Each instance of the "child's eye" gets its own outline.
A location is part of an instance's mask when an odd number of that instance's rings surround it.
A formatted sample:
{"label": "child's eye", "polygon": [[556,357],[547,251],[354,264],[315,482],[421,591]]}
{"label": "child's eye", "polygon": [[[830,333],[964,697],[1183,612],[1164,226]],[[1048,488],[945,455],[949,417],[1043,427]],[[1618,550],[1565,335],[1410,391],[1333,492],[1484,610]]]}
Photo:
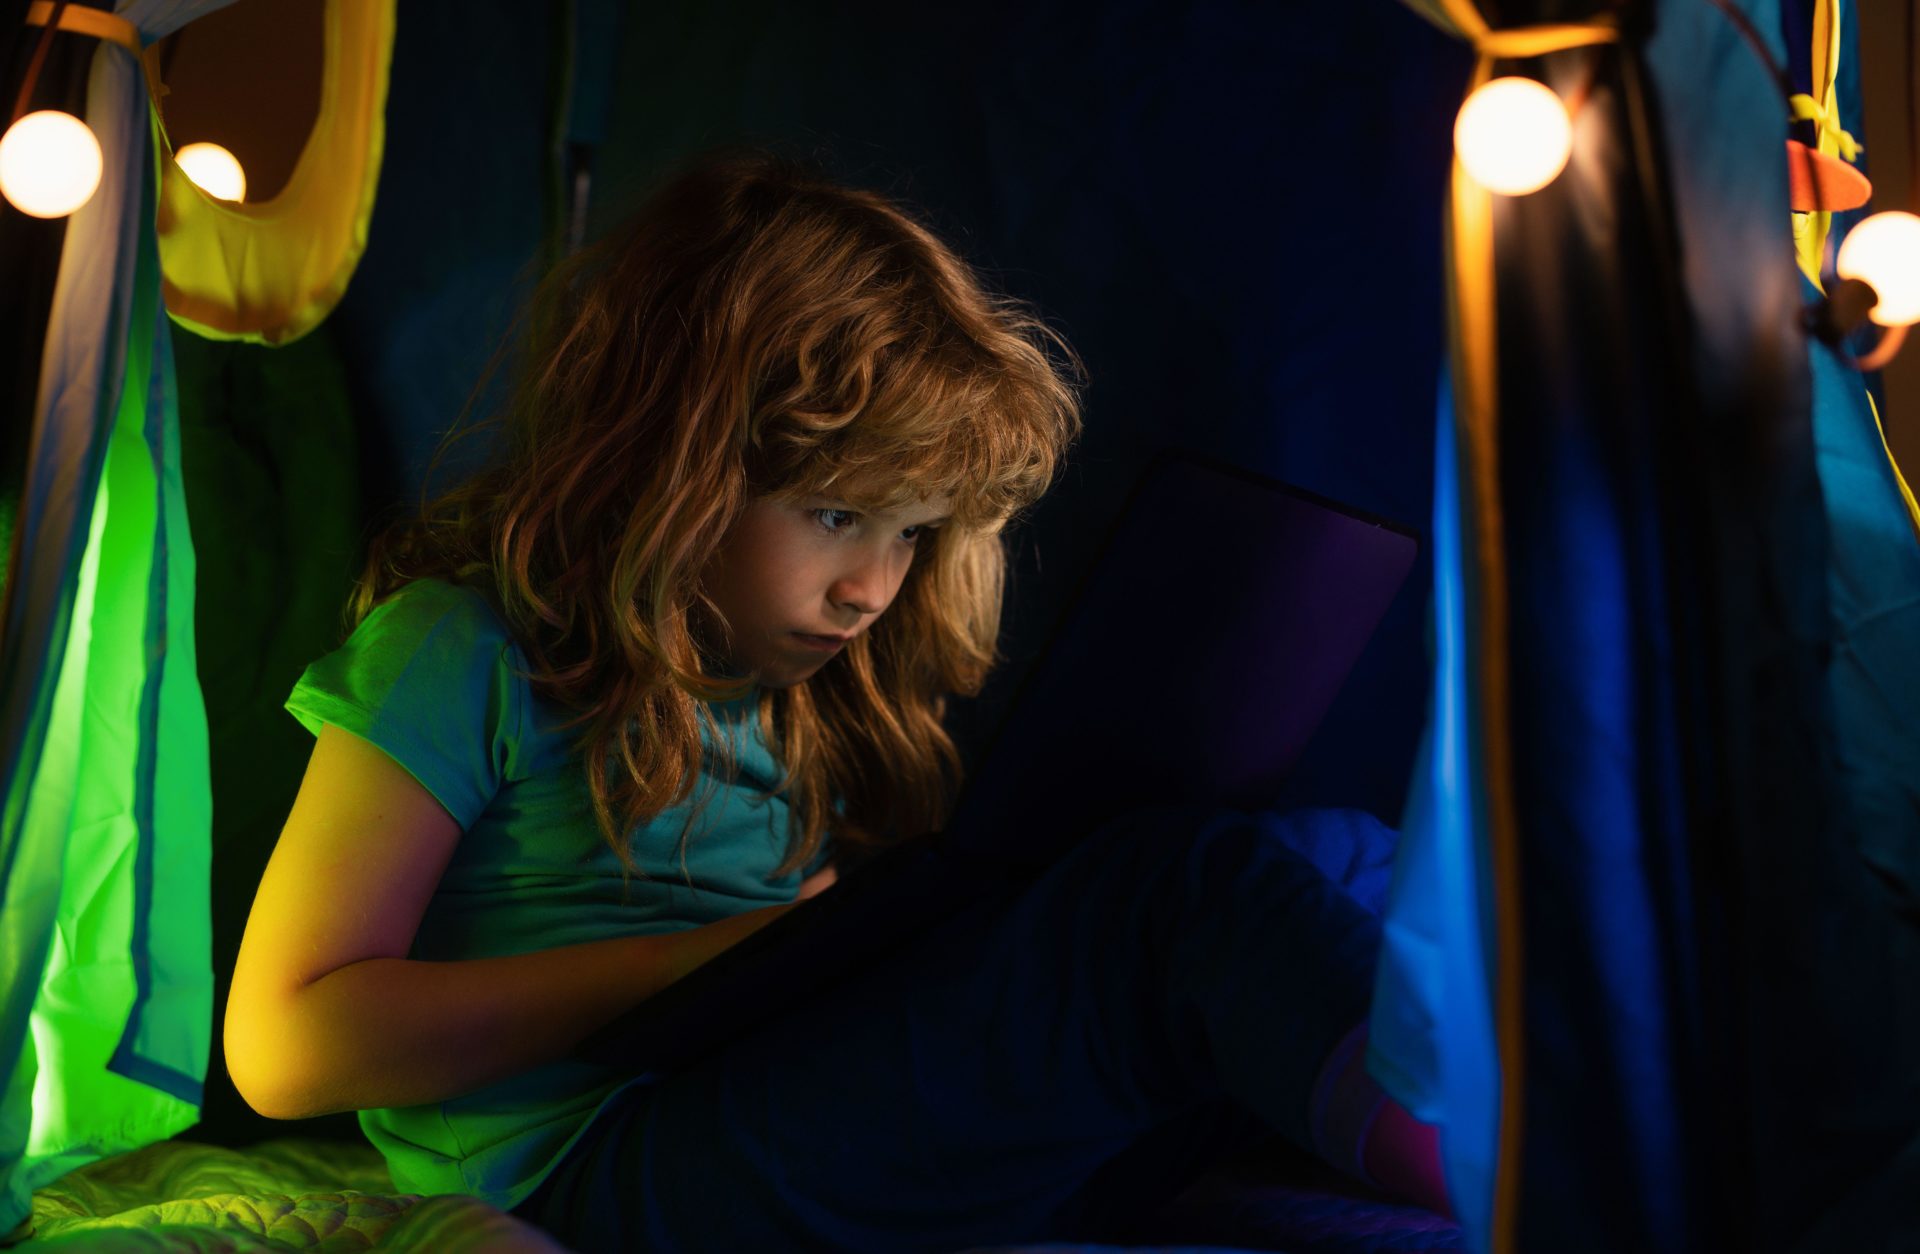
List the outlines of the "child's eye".
{"label": "child's eye", "polygon": [[[809,511],[823,529],[830,534],[838,535],[849,531],[860,516],[854,511],[838,508],[824,507],[813,509]],[[925,535],[937,530],[937,526],[923,524],[904,528],[899,537],[911,546]]]}

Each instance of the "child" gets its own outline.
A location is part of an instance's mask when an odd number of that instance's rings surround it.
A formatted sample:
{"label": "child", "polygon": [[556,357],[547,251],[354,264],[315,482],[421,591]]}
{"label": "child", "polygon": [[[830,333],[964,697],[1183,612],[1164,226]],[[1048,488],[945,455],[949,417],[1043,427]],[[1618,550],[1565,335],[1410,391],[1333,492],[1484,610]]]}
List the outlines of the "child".
{"label": "child", "polygon": [[[1362,1145],[1383,1099],[1361,1071],[1357,1046],[1377,938],[1374,920],[1287,848],[1279,818],[1158,812],[1102,832],[1017,896],[986,902],[682,1073],[639,1081],[569,1056],[597,1028],[831,882],[865,851],[939,828],[958,784],[958,754],[940,722],[947,694],[975,694],[994,659],[1003,575],[1002,526],[1043,493],[1079,427],[1079,363],[1065,342],[1018,302],[986,293],[971,270],[900,205],[749,153],[697,162],[657,194],[625,229],[562,265],[537,295],[498,453],[490,467],[375,541],[354,599],[351,638],[302,675],[287,708],[318,736],[311,763],[253,905],[234,975],[224,1036],[235,1086],[261,1114],[288,1119],[353,1108],[403,1191],[477,1194],[583,1249],[933,1249],[1092,1230],[1164,1194],[1191,1160],[1278,1130],[1435,1200],[1430,1144]],[[1143,572],[1143,606],[1165,599]]]}

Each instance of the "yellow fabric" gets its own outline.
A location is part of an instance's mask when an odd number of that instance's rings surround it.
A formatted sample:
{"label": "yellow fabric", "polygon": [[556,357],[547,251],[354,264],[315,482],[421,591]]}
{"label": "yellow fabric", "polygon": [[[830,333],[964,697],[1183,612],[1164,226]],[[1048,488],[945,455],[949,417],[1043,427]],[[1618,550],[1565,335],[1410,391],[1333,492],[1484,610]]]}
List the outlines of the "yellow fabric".
{"label": "yellow fabric", "polygon": [[[1840,5],[1831,0],[1815,0],[1811,37],[1812,93],[1792,96],[1789,102],[1793,118],[1817,122],[1816,151],[1856,162],[1861,148],[1855,139],[1840,127],[1837,87],[1841,42]],[[1795,233],[1796,252],[1801,270],[1810,276],[1818,287],[1831,226],[1831,212],[1819,211],[1806,214],[1803,223],[1796,214]]]}
{"label": "yellow fabric", "polygon": [[[1517,837],[1507,709],[1507,588],[1498,491],[1496,334],[1491,192],[1470,177],[1457,157],[1452,169],[1448,238],[1452,256],[1450,279],[1456,425],[1462,479],[1462,512],[1471,531],[1467,546],[1472,562],[1465,574],[1471,619],[1479,626],[1469,673],[1478,683],[1484,741],[1496,938],[1495,1032],[1501,1079],[1501,1103],[1489,1249],[1495,1254],[1515,1251],[1524,1062],[1520,994],[1523,971],[1518,912]],[[1481,56],[1468,91],[1475,90],[1491,77],[1492,58]]]}
{"label": "yellow fabric", "polygon": [[[1822,114],[1831,115],[1836,107],[1835,89],[1840,51],[1839,6],[1832,0],[1815,0],[1810,38],[1810,68],[1811,84],[1814,94],[1810,99]],[[1823,145],[1820,151],[1833,151]]]}
{"label": "yellow fabric", "polygon": [[164,300],[172,319],[204,336],[276,345],[291,342],[317,326],[339,301],[365,248],[384,143],[384,111],[394,33],[395,0],[327,0],[324,19],[324,64],[319,109],[313,130],[285,187],[269,201],[238,204],[213,200],[189,181],[161,136],[158,228]]}
{"label": "yellow fabric", "polygon": [[1895,480],[1915,528],[1916,535],[1920,537],[1920,504],[1893,455],[1885,435],[1884,426],[1870,391],[1868,400],[1883,447],[1893,471]]}
{"label": "yellow fabric", "polygon": [[[1586,22],[1549,24],[1501,29],[1492,28],[1471,0],[1437,0],[1438,15],[1429,5],[1415,5],[1431,20],[1443,16],[1442,24],[1471,43],[1483,62],[1493,59],[1513,59],[1539,56],[1574,48],[1617,42],[1620,34],[1613,14],[1601,14]],[[1474,86],[1483,83],[1490,74],[1476,71]]]}
{"label": "yellow fabric", "polygon": [[[1456,156],[1453,168],[1448,222],[1450,310],[1459,447],[1462,455],[1463,509],[1472,532],[1472,569],[1466,572],[1477,639],[1472,666],[1479,696],[1497,936],[1495,1014],[1502,1097],[1489,1248],[1496,1254],[1515,1251],[1524,1092],[1524,1045],[1521,994],[1523,962],[1517,828],[1508,708],[1507,585],[1498,489],[1497,352],[1492,194],[1468,175]],[[1534,57],[1581,47],[1617,43],[1621,37],[1613,15],[1604,13],[1589,21],[1494,30],[1471,0],[1414,0],[1422,15],[1471,42],[1479,55],[1468,92],[1490,80],[1495,60]]]}
{"label": "yellow fabric", "polygon": [[1603,15],[1585,24],[1552,24],[1502,30],[1489,30],[1475,40],[1476,49],[1483,58],[1513,59],[1540,56],[1570,49],[1617,42],[1620,35],[1611,15]]}
{"label": "yellow fabric", "polygon": [[[1498,490],[1496,336],[1491,192],[1471,178],[1456,157],[1452,173],[1449,240],[1453,256],[1450,277],[1457,434],[1463,479],[1462,511],[1471,530],[1472,568],[1465,572],[1472,615],[1480,630],[1469,673],[1477,672],[1483,729],[1497,944],[1495,1014],[1502,1093],[1489,1249],[1495,1254],[1515,1251],[1524,1061],[1520,999],[1522,969],[1518,911],[1517,840],[1507,708],[1507,595]],[[1476,89],[1491,77],[1491,58],[1482,56],[1469,90]]]}
{"label": "yellow fabric", "polygon": [[[142,53],[138,29],[130,22],[101,10],[71,4],[60,13],[57,29],[87,35],[125,47],[137,57]],[[29,5],[24,24],[31,26],[45,26],[53,12],[53,0],[37,0]]]}
{"label": "yellow fabric", "polygon": [[1792,212],[1792,233],[1795,247],[1796,261],[1801,271],[1815,287],[1824,293],[1824,287],[1819,270],[1824,244],[1818,241],[1816,217],[1825,216],[1812,212]]}

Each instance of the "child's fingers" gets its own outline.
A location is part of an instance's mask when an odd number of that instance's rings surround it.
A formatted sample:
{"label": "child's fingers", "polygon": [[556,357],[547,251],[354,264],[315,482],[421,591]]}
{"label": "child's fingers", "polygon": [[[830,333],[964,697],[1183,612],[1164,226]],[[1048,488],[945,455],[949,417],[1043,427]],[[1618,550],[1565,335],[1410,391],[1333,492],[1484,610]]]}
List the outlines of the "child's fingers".
{"label": "child's fingers", "polygon": [[797,900],[805,900],[827,889],[837,882],[837,869],[830,865],[803,880],[798,891]]}
{"label": "child's fingers", "polygon": [[790,909],[794,903],[785,903],[754,909],[714,922],[671,934],[676,942],[672,965],[673,979],[677,980],[771,922]]}

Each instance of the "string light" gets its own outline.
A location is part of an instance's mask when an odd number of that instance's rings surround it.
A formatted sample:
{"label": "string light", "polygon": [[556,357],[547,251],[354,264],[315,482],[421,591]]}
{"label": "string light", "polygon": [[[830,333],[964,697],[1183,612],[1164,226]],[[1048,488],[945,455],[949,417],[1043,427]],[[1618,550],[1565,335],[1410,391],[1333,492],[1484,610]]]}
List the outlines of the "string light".
{"label": "string light", "polygon": [[[28,111],[33,91],[55,35],[66,16],[96,27],[91,33],[101,37],[100,24],[118,28],[116,34],[130,32],[136,41],[138,33],[122,19],[84,7],[77,14],[68,14],[69,0],[54,0],[43,19],[43,27],[27,65],[5,134],[0,136],[0,195],[24,214],[48,219],[68,216],[87,203],[99,187],[104,168],[102,149],[90,127],[76,116],[59,110]],[[31,6],[26,19],[30,25],[36,20]],[[130,49],[138,56],[137,42]]]}
{"label": "string light", "polygon": [[244,202],[246,185],[244,170],[235,156],[221,145],[203,141],[185,145],[174,154],[174,160],[191,182],[215,199],[233,202]]}
{"label": "string light", "polygon": [[90,200],[99,185],[103,170],[102,150],[93,132],[81,119],[59,110],[41,110],[21,116],[0,138],[0,195],[22,212],[39,218],[59,218],[73,213]]}
{"label": "string light", "polygon": [[1856,279],[1872,287],[1878,299],[1868,312],[1869,319],[1882,326],[1907,326],[1920,321],[1920,216],[1904,211],[1884,211],[1862,220],[1844,237],[1835,262],[1836,273],[1843,278]]}
{"label": "string light", "polygon": [[1454,131],[1456,150],[1470,177],[1491,191],[1512,196],[1528,194],[1547,185],[1566,167],[1572,148],[1571,120],[1565,105],[1554,91],[1536,80],[1519,77],[1501,77],[1485,83],[1468,96],[1457,116]]}

